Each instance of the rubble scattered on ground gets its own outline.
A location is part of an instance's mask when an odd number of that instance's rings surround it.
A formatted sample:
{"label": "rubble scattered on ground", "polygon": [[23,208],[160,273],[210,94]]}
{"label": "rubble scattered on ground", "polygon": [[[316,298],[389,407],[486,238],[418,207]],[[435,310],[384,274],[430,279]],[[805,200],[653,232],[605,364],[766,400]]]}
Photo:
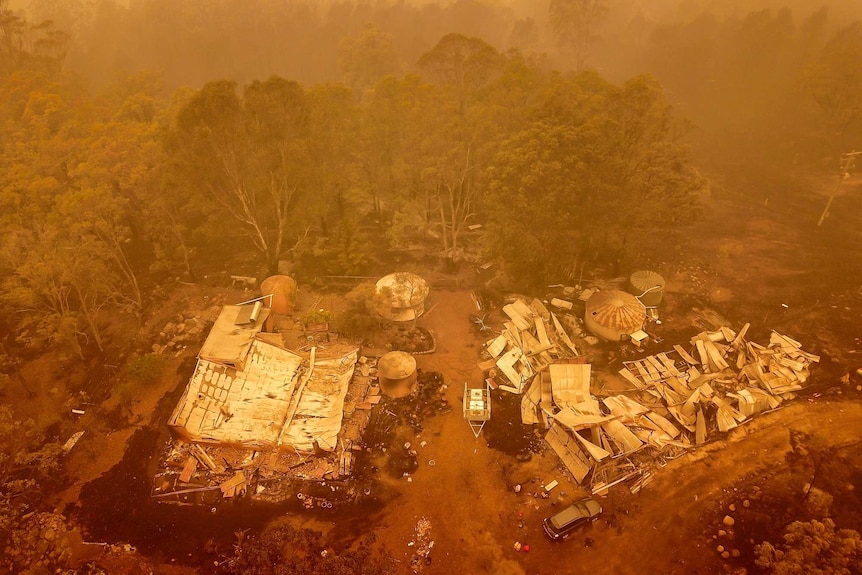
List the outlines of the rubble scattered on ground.
{"label": "rubble scattered on ground", "polygon": [[417,521],[414,531],[413,538],[408,543],[408,547],[412,548],[413,552],[410,563],[413,573],[417,573],[421,570],[423,566],[431,564],[431,552],[434,546],[434,541],[431,537],[431,522],[425,517],[421,515]]}
{"label": "rubble scattered on ground", "polygon": [[360,357],[351,379],[343,405],[343,417],[337,447],[334,451],[315,450],[307,453],[280,449],[276,446],[269,449],[252,449],[226,444],[203,444],[174,440],[168,444],[159,469],[154,478],[152,495],[157,501],[171,503],[213,505],[225,500],[246,495],[255,500],[275,502],[293,498],[300,489],[295,481],[309,481],[318,483],[345,479],[353,473],[355,451],[363,450],[362,436],[368,424],[372,407],[378,404],[381,398],[376,369],[376,359]]}
{"label": "rubble scattered on ground", "polygon": [[[490,358],[478,365],[490,373],[489,384],[505,381],[499,388],[511,393],[522,394],[522,424],[539,424],[547,430],[546,440],[579,484],[589,479],[593,493],[604,493],[612,486],[626,482],[632,492],[637,492],[652,480],[654,470],[694,446],[701,445],[720,432],[726,432],[759,413],[774,409],[801,389],[810,376],[810,364],[819,361],[819,357],[803,351],[801,343],[773,331],[767,346],[745,340],[750,324],[746,324],[738,333],[728,327],[702,332],[691,339],[688,351],[678,344],[668,351],[626,362],[618,374],[633,387],[625,392],[596,399],[590,389],[591,371],[558,318],[536,299],[529,306],[520,298],[502,309],[511,321],[504,322],[503,333],[486,343],[485,351]],[[567,309],[563,302],[556,302],[558,308]]]}
{"label": "rubble scattered on ground", "polygon": [[528,306],[521,298],[501,308],[510,320],[504,322],[502,333],[487,343],[485,349],[489,358],[479,363],[480,370],[489,371],[489,383],[494,389],[499,385],[501,389],[514,393],[521,393],[525,383],[537,373],[555,361],[579,356],[579,353],[569,334],[556,314],[548,310],[542,302],[535,298]]}

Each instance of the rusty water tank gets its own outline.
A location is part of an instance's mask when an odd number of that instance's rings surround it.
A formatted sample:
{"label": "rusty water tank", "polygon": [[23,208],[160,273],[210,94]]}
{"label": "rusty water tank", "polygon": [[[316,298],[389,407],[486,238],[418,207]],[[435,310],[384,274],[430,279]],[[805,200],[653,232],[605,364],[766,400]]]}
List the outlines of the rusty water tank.
{"label": "rusty water tank", "polygon": [[416,388],[417,380],[417,367],[415,358],[408,353],[401,351],[393,351],[382,356],[378,362],[378,377],[382,393],[390,397],[397,398],[409,395]]}
{"label": "rusty water tank", "polygon": [[639,300],[633,295],[627,292],[619,290],[602,290],[593,294],[586,302],[585,317],[585,325],[590,332],[599,337],[608,341],[619,341],[627,339],[628,335],[643,328],[646,317],[646,310]]}
{"label": "rusty water tank", "polygon": [[639,299],[647,307],[656,307],[661,303],[665,286],[665,280],[661,275],[656,272],[648,270],[641,270],[633,273],[629,279],[628,291]]}
{"label": "rusty water tank", "polygon": [[[283,275],[276,275],[266,278],[261,284],[260,290],[262,296],[267,296],[272,295],[271,304],[272,312],[276,314],[287,314],[291,312],[295,303],[297,288],[295,280],[289,276]],[[265,301],[269,305],[269,297]]]}

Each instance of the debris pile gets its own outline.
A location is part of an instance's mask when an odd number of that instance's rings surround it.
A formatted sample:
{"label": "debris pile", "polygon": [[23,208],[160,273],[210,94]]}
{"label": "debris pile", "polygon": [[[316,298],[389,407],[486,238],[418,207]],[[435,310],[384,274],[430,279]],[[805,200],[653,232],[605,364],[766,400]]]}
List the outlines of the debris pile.
{"label": "debris pile", "polygon": [[690,353],[677,344],[672,351],[625,363],[619,374],[635,387],[630,391],[641,395],[641,402],[623,394],[596,399],[590,393],[591,365],[562,360],[542,367],[522,389],[522,423],[538,423],[548,430],[546,440],[578,483],[583,483],[590,474],[592,493],[602,493],[612,486],[628,481],[631,492],[636,492],[650,481],[655,467],[662,466],[694,445],[701,445],[716,431],[728,431],[754,415],[777,407],[782,401],[793,398],[810,376],[810,363],[819,361],[819,357],[801,350],[801,343],[773,331],[767,347],[746,340],[747,323],[738,334],[726,326],[714,332],[702,332],[692,338]]}
{"label": "debris pile", "polygon": [[431,523],[426,517],[421,516],[417,521],[414,531],[413,539],[407,545],[413,549],[413,555],[411,559],[410,564],[414,573],[418,573],[423,566],[431,563],[431,552],[434,546],[434,542],[431,538]]}
{"label": "debris pile", "polygon": [[[486,344],[485,351],[490,359],[480,362],[478,367],[489,372],[489,383],[493,389],[498,387],[512,393],[522,393],[524,384],[547,366],[556,361],[580,356],[578,350],[558,317],[546,308],[542,302],[535,298],[528,306],[521,298],[501,308],[510,321],[504,322],[504,328],[501,334]],[[500,373],[509,384],[500,385],[496,378]]]}
{"label": "debris pile", "polygon": [[[354,451],[363,449],[362,436],[369,422],[371,410],[381,399],[380,390],[377,380],[376,359],[360,357],[354,369],[344,397],[341,423],[335,448],[330,451],[321,449],[316,442],[311,450],[286,449],[279,444],[268,446],[245,446],[232,443],[197,443],[175,439],[169,443],[153,482],[152,496],[158,501],[171,503],[212,505],[224,500],[247,495],[257,500],[282,501],[294,496],[296,489],[295,480],[320,482],[344,479],[352,475],[354,463]],[[334,385],[333,373],[317,364],[322,377],[321,386]],[[351,364],[352,358],[337,357],[338,365],[345,361]],[[317,389],[322,395],[326,389]],[[306,390],[316,390],[309,385]]]}
{"label": "debris pile", "polygon": [[673,348],[679,359],[672,359],[671,354],[661,353],[636,361],[625,362],[620,374],[638,389],[663,401],[671,415],[687,430],[694,433],[696,444],[704,443],[711,428],[716,427],[722,432],[728,431],[755,414],[778,407],[782,401],[794,398],[794,392],[802,389],[810,374],[810,364],[819,361],[820,357],[803,351],[801,343],[773,331],[767,347],[744,339],[751,324],[745,324],[738,334],[726,326],[714,332],[701,332],[691,340],[692,354],[678,345]]}

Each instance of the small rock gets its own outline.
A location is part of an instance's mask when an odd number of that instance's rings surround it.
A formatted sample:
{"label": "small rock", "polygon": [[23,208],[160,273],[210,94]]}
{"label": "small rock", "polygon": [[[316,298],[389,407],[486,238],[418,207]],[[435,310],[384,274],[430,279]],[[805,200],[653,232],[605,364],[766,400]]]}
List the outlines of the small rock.
{"label": "small rock", "polygon": [[736,558],[740,557],[741,554],[739,550],[737,549],[732,549],[731,553],[732,557]]}
{"label": "small rock", "polygon": [[743,507],[745,508],[749,508],[750,506],[750,501],[747,499],[743,501]]}
{"label": "small rock", "polygon": [[727,526],[732,526],[736,523],[735,522],[734,518],[728,515],[726,515],[723,520],[723,524]]}
{"label": "small rock", "polygon": [[723,545],[718,545],[716,548],[717,552],[721,553],[724,552],[725,549]]}
{"label": "small rock", "polygon": [[726,531],[722,529],[718,531],[718,536],[720,537],[724,537],[727,535],[727,531]]}
{"label": "small rock", "polygon": [[729,510],[732,512],[736,511],[736,507],[735,504],[730,504],[729,506]]}
{"label": "small rock", "polygon": [[726,559],[730,558],[730,552],[726,551],[725,551],[721,553],[721,557],[724,559]]}

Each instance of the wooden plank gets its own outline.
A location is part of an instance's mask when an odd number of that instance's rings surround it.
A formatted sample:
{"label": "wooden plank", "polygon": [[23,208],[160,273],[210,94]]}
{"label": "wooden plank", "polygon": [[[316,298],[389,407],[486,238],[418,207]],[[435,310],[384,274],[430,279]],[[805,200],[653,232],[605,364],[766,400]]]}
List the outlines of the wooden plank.
{"label": "wooden plank", "polygon": [[691,389],[682,381],[676,377],[671,377],[666,380],[667,384],[677,393],[684,397],[688,397],[691,393]]}
{"label": "wooden plank", "polygon": [[513,346],[520,348],[522,345],[520,334],[521,332],[513,322],[508,321],[504,323],[504,330],[503,334],[509,342]]}
{"label": "wooden plank", "polygon": [[185,464],[179,476],[179,481],[183,483],[188,483],[191,479],[197,467],[197,460],[194,456],[189,456],[185,462]]}
{"label": "wooden plank", "polygon": [[545,324],[541,317],[537,317],[535,320],[535,324],[537,336],[540,343],[546,349],[552,348],[552,344],[548,336]]}
{"label": "wooden plank", "polygon": [[572,302],[556,298],[550,300],[550,304],[558,308],[568,310],[572,310],[573,306]]}
{"label": "wooden plank", "polygon": [[650,376],[650,381],[658,381],[663,379],[659,371],[649,362],[645,360],[644,365]]}
{"label": "wooden plank", "polygon": [[576,443],[571,443],[569,439],[569,435],[563,428],[556,424],[552,424],[548,432],[545,437],[545,439],[577,482],[580,484],[589,472],[591,468],[581,457],[585,457],[580,451]]}
{"label": "wooden plank", "polygon": [[623,447],[625,453],[633,451],[641,447],[643,444],[638,437],[628,429],[624,424],[617,420],[611,420],[602,425],[603,430],[617,443]]}
{"label": "wooden plank", "polygon": [[634,386],[638,389],[643,389],[644,385],[625,367],[620,369],[618,373],[625,379]]}
{"label": "wooden plank", "polygon": [[506,346],[507,341],[504,335],[501,335],[496,338],[488,345],[487,349],[489,353],[492,357],[497,358],[504,350]]}
{"label": "wooden plank", "polygon": [[654,411],[650,411],[645,416],[656,425],[671,438],[675,438],[680,435],[680,430],[668,420],[668,419]]}
{"label": "wooden plank", "polygon": [[196,458],[205,466],[212,471],[220,472],[222,468],[215,463],[210,457],[203,449],[200,445],[196,444],[192,444],[191,451],[192,455]]}
{"label": "wooden plank", "polygon": [[543,319],[545,321],[550,321],[550,312],[541,300],[534,298],[531,302],[529,306],[533,314],[539,318]]}
{"label": "wooden plank", "polygon": [[802,347],[801,343],[787,336],[774,331],[772,331],[770,337],[770,345],[778,344],[782,347],[788,347],[798,349]]}
{"label": "wooden plank", "polygon": [[235,472],[234,476],[223,482],[218,486],[222,491],[224,497],[228,498],[233,496],[245,486],[245,477],[244,472],[240,470]]}
{"label": "wooden plank", "polygon": [[528,330],[532,325],[530,321],[520,313],[520,311],[515,304],[508,304],[502,307],[504,313],[508,316],[519,330]]}
{"label": "wooden plank", "polygon": [[710,360],[717,369],[717,371],[721,371],[729,367],[716,346],[712,342],[706,341],[704,345]]}
{"label": "wooden plank", "polygon": [[655,382],[649,372],[646,368],[646,364],[642,361],[635,361],[634,364],[638,372],[645,383],[650,384]]}
{"label": "wooden plank", "polygon": [[724,336],[725,341],[729,343],[735,341],[736,334],[733,330],[725,326],[721,326],[720,330]]}
{"label": "wooden plank", "polygon": [[588,452],[591,457],[597,461],[601,461],[612,455],[611,453],[581,436],[578,432],[572,433],[579,441],[584,449]]}
{"label": "wooden plank", "polygon": [[562,325],[553,313],[551,315],[554,326],[557,333],[560,338],[565,344],[572,352],[576,356],[580,355],[577,349]]}
{"label": "wooden plank", "polygon": [[696,360],[687,352],[679,345],[674,345],[673,348],[681,357],[686,362],[691,365],[698,365],[699,362]]}
{"label": "wooden plank", "polygon": [[706,442],[706,422],[705,417],[702,410],[697,410],[695,430],[696,444],[700,445]]}
{"label": "wooden plank", "polygon": [[662,379],[668,375],[666,367],[653,355],[644,358],[646,364],[653,367]]}
{"label": "wooden plank", "polygon": [[663,353],[656,354],[656,358],[662,363],[670,374],[678,377],[682,375],[676,367],[674,361],[669,358],[666,353],[662,352]]}
{"label": "wooden plank", "polygon": [[736,336],[731,343],[734,348],[739,349],[744,342],[744,338],[746,334],[750,327],[750,323],[746,323],[739,332]]}
{"label": "wooden plank", "polygon": [[531,325],[534,314],[534,312],[528,304],[523,300],[519,298],[511,304],[518,313]]}
{"label": "wooden plank", "polygon": [[703,340],[699,339],[695,341],[695,345],[700,359],[700,363],[703,368],[707,371],[711,371],[710,366],[708,354],[705,347]]}

